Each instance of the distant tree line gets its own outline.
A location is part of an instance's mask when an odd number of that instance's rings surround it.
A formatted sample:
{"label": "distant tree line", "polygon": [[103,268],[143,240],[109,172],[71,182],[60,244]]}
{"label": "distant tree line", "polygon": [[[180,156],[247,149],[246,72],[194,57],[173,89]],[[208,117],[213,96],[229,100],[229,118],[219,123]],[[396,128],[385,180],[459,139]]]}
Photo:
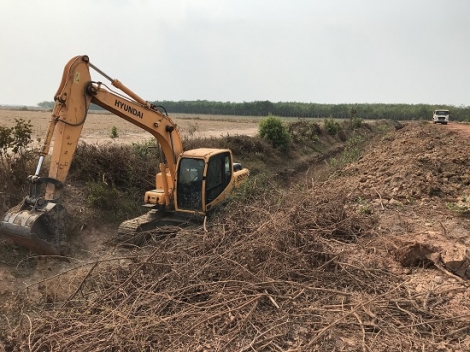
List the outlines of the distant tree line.
{"label": "distant tree line", "polygon": [[[427,104],[328,104],[289,102],[282,102],[258,101],[237,103],[233,102],[222,102],[203,100],[195,101],[153,101],[152,104],[164,106],[168,113],[206,114],[213,115],[258,116],[265,116],[272,115],[282,117],[317,118],[331,117],[336,118],[350,118],[352,111],[358,117],[365,119],[417,120],[430,120],[434,109],[449,109],[451,114],[451,121],[470,121],[470,106],[433,105]],[[54,107],[54,102],[41,102],[37,106],[50,109]],[[92,109],[102,109],[95,105]]]}

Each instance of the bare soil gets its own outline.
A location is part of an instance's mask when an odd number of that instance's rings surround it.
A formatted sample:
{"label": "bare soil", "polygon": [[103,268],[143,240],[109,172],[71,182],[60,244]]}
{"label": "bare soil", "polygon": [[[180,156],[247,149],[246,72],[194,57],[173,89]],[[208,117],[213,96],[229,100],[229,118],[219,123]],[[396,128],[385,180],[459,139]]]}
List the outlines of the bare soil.
{"label": "bare soil", "polygon": [[[255,117],[247,117],[241,118],[227,116],[174,114],[169,117],[178,125],[182,138],[203,137],[219,137],[222,135],[245,135],[252,136],[256,134],[258,129],[259,118]],[[132,124],[112,114],[105,112],[92,112],[87,115],[87,120],[84,126],[82,134],[82,140],[89,143],[128,143],[139,142],[153,138],[151,135]],[[50,119],[51,113],[47,111],[34,111],[8,110],[0,109],[0,125],[11,127],[15,125],[15,119],[21,119],[31,122],[34,134],[34,139],[43,138],[47,130]],[[113,126],[117,128],[118,138],[110,138]]]}
{"label": "bare soil", "polygon": [[470,136],[470,124],[466,123],[451,123],[447,125],[444,125],[445,128],[449,130],[455,131],[465,137],[466,137]]}
{"label": "bare soil", "polygon": [[[235,321],[249,319],[256,309],[272,310],[276,315],[285,314],[281,302],[288,301],[294,306],[307,301],[311,316],[326,317],[332,312],[332,318],[313,334],[307,327],[291,332],[295,337],[290,348],[278,349],[292,351],[323,350],[314,344],[321,336],[330,350],[347,351],[394,351],[409,350],[470,351],[468,332],[470,320],[470,258],[467,253],[470,243],[470,125],[454,123],[445,126],[413,121],[373,141],[359,160],[337,170],[331,169],[331,175],[325,180],[317,180],[314,168],[321,168],[312,164],[312,170],[299,176],[296,182],[309,182],[317,197],[326,196],[322,207],[328,207],[328,196],[333,201],[341,200],[345,213],[372,219],[374,225],[366,230],[368,236],[358,237],[357,242],[343,243],[335,238],[328,242],[329,248],[336,248],[341,261],[338,265],[348,267],[355,283],[370,287],[370,291],[356,292],[345,300],[338,291],[330,294],[336,304],[322,305],[321,301],[309,301],[305,294],[310,288],[305,287],[287,298],[269,290],[261,293],[267,297],[265,305],[240,315],[225,308],[210,317],[226,317],[228,330]],[[115,233],[108,227],[84,229],[83,234],[87,256],[67,262],[40,260],[31,264],[23,251],[7,242],[0,242],[4,259],[0,258],[0,306],[6,311],[23,313],[23,309],[15,299],[20,292],[26,292],[30,303],[42,304],[46,301],[65,301],[75,296],[91,269],[85,264],[97,259],[122,257],[118,265],[127,269],[131,262],[125,253],[114,249],[106,243]],[[227,133],[252,135],[256,133],[257,122],[247,120],[224,121],[181,117],[175,117],[184,135],[216,136]],[[90,141],[107,141],[111,126],[116,126],[121,133],[120,140],[127,142],[139,141],[146,137],[128,124],[116,121],[112,116],[91,114],[83,137]],[[306,204],[311,193],[305,193],[305,200],[278,214],[276,218],[295,219],[300,222],[310,220]],[[19,113],[15,116],[1,117],[2,123],[12,123],[11,117],[30,119],[37,125],[39,135],[44,131],[48,118],[47,113]],[[249,339],[236,350],[275,350],[276,334],[264,344],[257,345]],[[208,341],[201,337],[199,342],[193,340],[192,350],[222,350],[216,341]],[[375,283],[380,272],[388,272],[392,282]],[[254,224],[253,233],[259,232],[273,224],[269,222]],[[47,279],[74,267],[73,275],[61,275],[61,281]],[[390,290],[381,293],[376,291],[379,285],[390,285]],[[189,303],[195,310],[203,301]],[[402,291],[404,295],[397,298],[392,292]],[[336,329],[345,324],[342,336]],[[307,227],[298,230],[302,233],[310,231]],[[268,329],[258,336],[270,335]],[[361,272],[367,272],[366,276],[354,276]],[[177,350],[191,350],[180,345]],[[387,311],[391,306],[395,307],[392,314]],[[439,324],[439,337],[434,333]],[[275,233],[279,228],[273,227],[270,232]],[[274,251],[262,255],[274,256]],[[314,227],[318,220],[307,225]],[[200,320],[202,325],[210,318]]]}

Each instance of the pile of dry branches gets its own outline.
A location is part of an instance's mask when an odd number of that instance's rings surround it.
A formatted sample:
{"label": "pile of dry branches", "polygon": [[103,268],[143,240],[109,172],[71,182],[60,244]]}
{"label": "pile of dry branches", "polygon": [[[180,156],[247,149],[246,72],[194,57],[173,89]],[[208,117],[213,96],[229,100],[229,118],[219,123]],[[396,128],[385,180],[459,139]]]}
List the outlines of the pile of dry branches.
{"label": "pile of dry branches", "polygon": [[302,189],[288,194],[277,193],[271,189],[252,195],[248,206],[231,204],[222,217],[214,217],[206,229],[179,230],[177,236],[156,241],[115,260],[89,263],[88,269],[70,296],[66,300],[46,302],[41,311],[23,316],[20,323],[3,336],[7,349],[41,351],[58,350],[65,351],[219,351],[374,351],[435,350],[447,346],[458,347],[468,333],[470,305],[457,313],[446,309],[449,300],[445,289],[427,295],[410,293],[405,282],[379,263],[378,255],[365,244],[375,238],[371,230],[374,219],[364,214],[345,211],[345,195],[340,191],[326,191],[326,187],[317,187],[313,190]]}

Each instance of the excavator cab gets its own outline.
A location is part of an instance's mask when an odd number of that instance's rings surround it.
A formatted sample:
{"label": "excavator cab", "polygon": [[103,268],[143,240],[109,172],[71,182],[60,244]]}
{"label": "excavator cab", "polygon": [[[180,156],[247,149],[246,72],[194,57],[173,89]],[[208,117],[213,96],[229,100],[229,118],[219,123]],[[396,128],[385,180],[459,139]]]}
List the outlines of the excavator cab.
{"label": "excavator cab", "polygon": [[234,167],[230,150],[212,149],[201,148],[185,152],[181,157],[177,166],[178,170],[176,188],[176,210],[182,212],[200,213],[203,215],[208,212],[211,208],[225,200],[235,185],[236,176],[247,174],[247,169],[238,170],[235,175]]}

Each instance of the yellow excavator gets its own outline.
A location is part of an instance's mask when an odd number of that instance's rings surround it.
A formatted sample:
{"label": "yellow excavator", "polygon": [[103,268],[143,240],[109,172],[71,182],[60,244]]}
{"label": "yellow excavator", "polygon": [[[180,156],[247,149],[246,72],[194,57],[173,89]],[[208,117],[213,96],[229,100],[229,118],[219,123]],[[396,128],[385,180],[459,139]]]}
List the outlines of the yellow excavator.
{"label": "yellow excavator", "polygon": [[[0,232],[19,244],[27,247],[39,254],[61,255],[61,245],[65,239],[65,231],[64,208],[61,204],[61,195],[91,102],[148,132],[156,138],[161,152],[159,171],[156,175],[156,189],[145,192],[143,205],[150,209],[147,213],[135,219],[125,221],[118,228],[118,236],[127,237],[132,236],[136,233],[156,228],[163,223],[179,223],[185,221],[189,215],[202,218],[216,206],[225,201],[233,189],[239,186],[249,176],[249,170],[234,162],[230,149],[213,149],[205,148],[183,151],[182,139],[175,123],[156,106],[144,100],[116,79],[110,77],[91,63],[88,56],[76,56],[69,61],[65,67],[59,88],[54,98],[55,104],[49,126],[40,153],[38,164],[34,175],[27,176],[30,186],[29,193],[20,204],[8,211],[0,223]],[[112,90],[101,82],[91,80],[90,67],[110,82],[118,91]],[[48,176],[40,176],[44,159],[48,156],[52,140],[53,145]]]}

